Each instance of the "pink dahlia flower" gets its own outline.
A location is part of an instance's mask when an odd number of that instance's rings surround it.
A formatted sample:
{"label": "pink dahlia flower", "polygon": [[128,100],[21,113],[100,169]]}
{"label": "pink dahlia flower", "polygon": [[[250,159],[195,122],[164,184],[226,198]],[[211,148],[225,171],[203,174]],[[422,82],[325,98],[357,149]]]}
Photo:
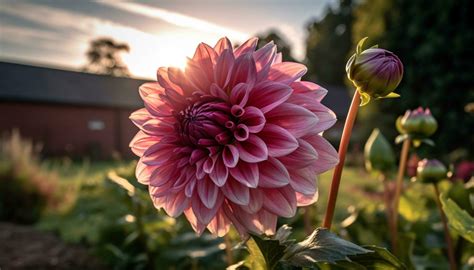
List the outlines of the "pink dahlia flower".
{"label": "pink dahlia flower", "polygon": [[201,43],[184,71],[171,67],[158,69],[158,82],[144,84],[138,89],[146,107],[133,113],[130,118],[141,129],[130,143],[133,152],[140,157],[136,171],[138,181],[149,186],[149,191],[155,206],[175,218],[183,212],[196,232],[201,233],[206,227],[214,234],[221,236],[227,233],[232,223],[241,234],[248,232],[273,234],[275,230],[278,216],[291,217],[295,215],[297,207],[313,203],[317,198],[316,175],[334,167],[338,161],[336,151],[320,134],[336,122],[335,114],[320,103],[327,91],[314,83],[299,81],[307,69],[299,63],[283,62],[273,42],[256,51],[257,38],[252,38],[234,50],[228,38],[222,38],[214,47]]}

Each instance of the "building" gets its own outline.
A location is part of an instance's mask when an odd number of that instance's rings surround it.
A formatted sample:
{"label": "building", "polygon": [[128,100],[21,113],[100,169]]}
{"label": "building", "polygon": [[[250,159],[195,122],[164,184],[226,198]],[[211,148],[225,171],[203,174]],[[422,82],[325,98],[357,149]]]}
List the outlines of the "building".
{"label": "building", "polygon": [[[43,154],[49,156],[60,156],[79,157],[88,156],[100,158],[108,158],[116,154],[125,157],[133,156],[128,146],[137,129],[128,118],[131,112],[144,106],[138,94],[138,86],[147,81],[128,78],[123,78],[92,74],[12,63],[0,62],[0,133],[8,132],[14,129],[18,129],[22,136],[43,144]],[[330,88],[327,96],[322,102],[334,110],[340,119],[344,117],[350,102],[347,92],[344,88]],[[340,134],[340,124],[331,130],[331,136]]]}

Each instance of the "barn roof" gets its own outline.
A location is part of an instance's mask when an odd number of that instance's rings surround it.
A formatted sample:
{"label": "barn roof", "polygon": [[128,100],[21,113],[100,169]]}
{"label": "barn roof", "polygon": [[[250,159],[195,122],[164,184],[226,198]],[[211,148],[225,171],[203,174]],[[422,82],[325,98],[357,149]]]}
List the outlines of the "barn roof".
{"label": "barn roof", "polygon": [[[138,94],[138,87],[147,81],[137,79],[107,76],[73,71],[69,71],[51,68],[4,62],[0,62],[0,101],[16,101],[39,102],[65,104],[135,108],[142,107],[143,103]],[[350,98],[346,88],[338,86],[324,86],[328,91],[327,96],[323,99],[322,103],[333,110],[339,118],[345,117],[350,104]]]}
{"label": "barn roof", "polygon": [[51,68],[33,66],[21,64],[4,62],[0,62],[0,100],[56,103],[65,104],[135,108],[144,106],[138,94],[138,86],[147,81],[128,78],[116,77],[72,71],[68,71]]}

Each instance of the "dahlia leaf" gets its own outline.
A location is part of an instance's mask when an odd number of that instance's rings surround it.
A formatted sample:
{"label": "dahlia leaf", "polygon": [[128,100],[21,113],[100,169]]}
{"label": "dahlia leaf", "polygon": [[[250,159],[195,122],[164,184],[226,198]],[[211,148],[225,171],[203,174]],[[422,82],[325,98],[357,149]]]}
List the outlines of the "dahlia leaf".
{"label": "dahlia leaf", "polygon": [[247,246],[249,250],[251,258],[251,269],[274,269],[283,256],[285,252],[286,246],[281,244],[279,240],[272,239],[268,238],[263,238],[257,235],[251,234],[251,238],[247,242]]}
{"label": "dahlia leaf", "polygon": [[330,263],[334,264],[339,261],[346,261],[350,262],[349,256],[361,255],[362,254],[372,253],[373,251],[364,248],[338,237],[325,228],[318,228],[309,236],[303,241],[293,245],[288,248],[285,255],[286,261],[293,265],[303,267],[311,267],[315,265],[315,263]]}
{"label": "dahlia leaf", "polygon": [[399,144],[410,138],[411,137],[407,134],[401,134],[403,135],[398,135],[395,139],[395,143],[398,144]]}
{"label": "dahlia leaf", "polygon": [[368,38],[369,37],[365,37],[361,39],[358,43],[356,49],[356,54],[358,55],[362,52],[363,46],[365,42]]}
{"label": "dahlia leaf", "polygon": [[443,194],[439,197],[442,203],[443,209],[447,217],[450,227],[455,231],[461,236],[470,242],[474,243],[474,219],[469,213],[462,209],[451,199],[447,198],[445,194]]}
{"label": "dahlia leaf", "polygon": [[360,92],[361,103],[360,104],[361,107],[364,106],[369,103],[371,98],[370,99],[370,95],[366,93]]}

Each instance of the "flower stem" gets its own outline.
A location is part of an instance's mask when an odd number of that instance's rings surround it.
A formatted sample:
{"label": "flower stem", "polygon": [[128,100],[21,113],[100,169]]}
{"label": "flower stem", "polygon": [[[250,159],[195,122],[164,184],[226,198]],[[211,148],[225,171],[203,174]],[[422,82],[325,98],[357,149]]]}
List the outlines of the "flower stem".
{"label": "flower stem", "polygon": [[384,188],[384,200],[386,215],[387,222],[389,231],[390,231],[392,250],[394,249],[394,246],[396,242],[396,239],[394,238],[396,234],[396,227],[393,222],[393,211],[392,207],[393,205],[391,199],[390,193],[391,191],[390,189],[389,182],[385,175],[382,175],[382,179]]}
{"label": "flower stem", "polygon": [[352,131],[353,127],[357,114],[360,103],[360,96],[359,91],[355,91],[345,123],[338,151],[339,155],[339,162],[335,168],[331,184],[330,192],[328,201],[328,205],[326,211],[323,224],[323,227],[330,229],[332,222],[333,217],[341,178],[346,154]]}
{"label": "flower stem", "polygon": [[227,262],[228,266],[230,266],[234,263],[232,251],[232,245],[231,240],[228,234],[227,233],[224,237],[225,248],[226,252]]}
{"label": "flower stem", "polygon": [[405,173],[408,156],[409,151],[411,143],[411,139],[409,138],[404,141],[401,152],[400,156],[400,160],[398,173],[396,181],[395,194],[393,201],[393,205],[392,212],[393,215],[392,220],[394,229],[392,232],[392,240],[393,238],[392,245],[393,251],[396,255],[398,251],[398,242],[397,244],[398,236],[398,214],[399,202],[402,188],[403,184],[404,173]]}
{"label": "flower stem", "polygon": [[442,208],[442,205],[440,199],[440,193],[438,187],[436,183],[433,184],[433,185],[435,192],[435,200],[438,207],[443,225],[444,230],[445,238],[447,245],[448,256],[450,265],[450,270],[455,270],[456,268],[456,264],[452,240],[450,235],[446,217]]}

